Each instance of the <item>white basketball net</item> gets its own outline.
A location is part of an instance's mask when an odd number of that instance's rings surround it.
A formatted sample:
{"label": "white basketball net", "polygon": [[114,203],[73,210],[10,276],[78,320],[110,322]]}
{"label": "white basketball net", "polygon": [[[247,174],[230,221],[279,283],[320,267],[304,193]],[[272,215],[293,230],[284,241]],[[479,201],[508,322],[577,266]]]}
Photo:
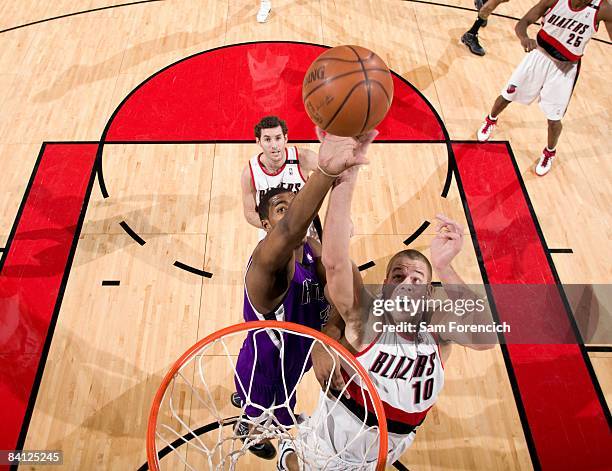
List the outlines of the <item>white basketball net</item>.
{"label": "white basketball net", "polygon": [[[323,392],[312,370],[305,372],[306,364],[302,365],[297,386],[287,385],[283,367],[282,384],[285,398],[281,403],[266,407],[256,403],[251,396],[253,389],[253,368],[247,385],[239,379],[245,400],[240,409],[231,404],[230,397],[235,390],[236,364],[237,356],[247,331],[228,334],[203,346],[190,356],[174,374],[163,395],[155,428],[156,444],[160,469],[210,470],[241,469],[274,469],[278,453],[274,461],[265,461],[249,452],[249,447],[269,441],[279,450],[280,441],[289,441],[295,450],[300,469],[326,470],[371,469],[376,468],[380,431],[376,423],[368,425],[364,408],[360,416],[350,412],[340,399],[352,382],[359,386],[361,404],[372,403],[372,393],[361,379],[359,372],[347,362],[339,359],[339,354],[332,347],[317,339],[312,339],[309,354],[316,345],[334,367],[341,363],[347,383],[338,396],[330,391],[331,372]],[[283,328],[265,329],[253,329],[254,337],[278,334],[281,361],[284,363],[286,345],[291,343],[293,336],[312,338],[308,335]],[[281,409],[289,410],[290,424],[280,424],[275,415]],[[258,417],[248,418],[244,409],[250,406],[262,412]],[[291,412],[289,401],[297,396],[295,413]]]}

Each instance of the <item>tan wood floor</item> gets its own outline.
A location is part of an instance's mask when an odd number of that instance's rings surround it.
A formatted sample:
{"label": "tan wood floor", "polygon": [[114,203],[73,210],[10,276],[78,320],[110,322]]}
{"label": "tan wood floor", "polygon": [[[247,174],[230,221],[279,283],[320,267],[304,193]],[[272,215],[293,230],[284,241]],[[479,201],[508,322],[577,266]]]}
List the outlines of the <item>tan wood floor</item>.
{"label": "tan wood floor", "polygon": [[[240,170],[257,149],[254,144],[114,145],[105,147],[105,176],[114,193],[105,200],[96,186],[91,197],[25,445],[29,449],[63,449],[65,469],[136,469],[146,461],[144,440],[149,406],[162,376],[177,357],[203,335],[242,319],[242,271],[258,236],[242,217],[239,182]],[[488,54],[483,58],[472,56],[458,40],[475,19],[475,12],[397,0],[273,0],[274,12],[267,24],[256,24],[257,0],[167,0],[108,9],[59,19],[0,33],[0,211],[0,246],[5,244],[42,141],[98,141],[111,112],[132,89],[161,68],[193,53],[223,45],[256,40],[295,40],[330,45],[357,43],[377,51],[394,70],[420,89],[441,115],[452,139],[473,139],[481,120],[523,54],[513,32],[514,20],[494,17],[480,35]],[[574,253],[552,255],[563,283],[609,283],[612,279],[610,249],[612,193],[609,184],[612,173],[611,130],[610,45],[589,43],[578,84],[567,114],[554,168],[544,179],[535,176],[532,169],[546,140],[546,123],[538,106],[511,106],[500,121],[495,139],[510,141],[545,236],[551,247],[571,247]],[[466,470],[533,469],[500,348],[480,353],[456,347],[446,365],[446,384],[439,400],[402,462],[412,470]],[[414,145],[406,156],[415,174],[403,176],[391,155],[404,151],[401,144],[377,144],[372,151],[372,165],[364,171],[353,207],[356,235],[351,248],[357,264],[373,260],[378,264],[365,274],[366,282],[380,282],[389,250],[441,211],[467,225],[456,184],[445,200],[439,196],[446,174],[446,148],[443,144]],[[108,0],[68,1],[0,0],[0,30],[81,10],[119,4]],[[456,270],[469,282],[482,283],[473,247],[468,236]],[[591,358],[609,403],[612,395],[612,356],[599,352]],[[501,6],[498,12],[520,18],[533,2],[514,0]],[[171,266],[175,259],[214,273],[211,279],[200,278]],[[118,225],[124,219],[148,242],[142,247],[134,243]],[[426,251],[433,233],[430,227],[413,245]],[[444,3],[473,8],[472,0],[439,0]],[[102,279],[121,279],[121,287],[101,287]],[[597,36],[607,39],[604,27]],[[257,469],[262,461],[249,461]]]}

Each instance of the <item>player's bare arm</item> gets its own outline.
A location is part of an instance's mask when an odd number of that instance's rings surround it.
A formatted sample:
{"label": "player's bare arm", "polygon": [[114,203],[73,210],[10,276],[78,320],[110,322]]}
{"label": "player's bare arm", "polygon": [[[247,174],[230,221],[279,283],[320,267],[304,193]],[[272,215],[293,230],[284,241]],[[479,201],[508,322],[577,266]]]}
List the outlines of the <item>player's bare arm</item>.
{"label": "player's bare arm", "polygon": [[353,271],[353,264],[350,258],[349,249],[352,227],[350,212],[351,201],[357,179],[358,169],[351,169],[343,174],[338,180],[329,198],[329,202],[324,224],[326,237],[324,238],[322,262],[325,267],[328,282],[327,289],[331,301],[345,321],[349,330],[353,329],[353,324],[359,320],[354,315],[353,309],[356,303],[356,295],[359,291],[359,286],[354,286]]}
{"label": "player's bare arm", "polygon": [[607,0],[601,3],[599,12],[598,17],[599,23],[604,22],[610,40],[612,40],[612,4]]}
{"label": "player's bare arm", "polygon": [[336,177],[349,167],[367,162],[364,155],[357,151],[358,144],[354,139],[322,134],[321,130],[317,129],[321,142],[319,153],[319,165],[304,187],[293,199],[290,205],[280,200],[277,205],[269,210],[286,211],[286,213],[256,248],[253,254],[252,262],[246,276],[246,283],[252,304],[263,312],[273,309],[286,292],[294,271],[294,250],[300,246],[306,236],[308,228],[319,209],[325,196],[331,187]]}
{"label": "player's bare arm", "polygon": [[258,228],[262,228],[262,224],[256,208],[255,188],[253,186],[248,163],[247,165],[243,170],[241,177],[241,185],[243,208],[244,216],[248,223]]}
{"label": "player's bare arm", "polygon": [[358,174],[358,169],[349,169],[337,182],[331,193],[325,220],[325,237],[323,243],[323,256],[322,260],[326,270],[328,298],[338,311],[345,323],[345,329],[344,336],[349,346],[356,350],[360,350],[364,340],[366,314],[361,308],[363,303],[361,298],[365,292],[362,279],[355,265],[350,259],[349,246],[352,230],[352,224],[350,216],[351,201]]}
{"label": "player's bare arm", "polygon": [[[320,342],[314,344],[311,354],[314,374],[322,389],[326,389],[328,385],[327,380],[331,381],[330,388],[333,390],[340,391],[344,389],[345,385],[340,369],[340,364],[338,356],[332,351],[327,351]],[[340,341],[342,337],[345,327],[344,321],[332,304],[330,308],[328,320],[321,330],[321,332],[335,340]]]}
{"label": "player's bare arm", "polygon": [[550,8],[555,4],[556,0],[542,0],[527,12],[518,22],[515,27],[515,32],[520,41],[525,52],[529,52],[537,48],[537,43],[535,39],[532,39],[528,36],[527,31],[528,26],[532,24],[536,24],[545,13]]}
{"label": "player's bare arm", "polygon": [[[478,297],[465,283],[463,279],[459,276],[452,265],[453,260],[460,252],[463,246],[464,232],[463,226],[443,215],[439,214],[436,216],[437,222],[437,233],[431,244],[431,259],[432,267],[439,278],[449,299],[455,300],[459,299],[477,301]],[[482,334],[461,333],[448,330],[440,334],[440,338],[444,341],[455,343],[479,350],[491,348],[496,339],[495,334],[481,333]],[[489,309],[479,310],[475,309],[459,317],[454,313],[434,313],[431,322],[438,324],[447,325],[452,321],[458,321],[473,324],[485,324],[492,321]]]}

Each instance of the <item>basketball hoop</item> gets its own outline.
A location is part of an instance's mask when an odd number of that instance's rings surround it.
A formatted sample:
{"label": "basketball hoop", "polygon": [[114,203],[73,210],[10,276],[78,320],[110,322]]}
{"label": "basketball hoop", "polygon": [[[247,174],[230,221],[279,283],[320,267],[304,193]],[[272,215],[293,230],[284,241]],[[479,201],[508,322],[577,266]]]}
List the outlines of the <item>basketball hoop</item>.
{"label": "basketball hoop", "polygon": [[[176,361],[164,378],[154,398],[149,417],[147,435],[147,458],[149,469],[229,470],[259,467],[265,462],[249,452],[249,448],[264,442],[278,439],[293,446],[301,469],[369,469],[384,470],[388,449],[387,425],[382,403],[366,371],[349,351],[338,342],[313,329],[294,323],[274,321],[255,321],[226,327],[197,342]],[[285,361],[285,348],[293,335],[312,339],[308,356],[316,345],[328,355],[334,366],[341,364],[346,385],[340,393],[331,390],[331,372],[323,392],[313,373],[306,372],[307,365],[300,366],[298,386],[291,387],[283,377],[282,381],[286,398],[284,403],[262,408],[251,395],[253,384],[245,384],[236,374],[236,357],[244,339],[250,332],[255,345],[257,336],[276,336],[281,362]],[[230,395],[235,389],[235,380],[244,395],[241,410],[230,403]],[[343,425],[347,434],[343,443],[330,443],[330,431]],[[291,425],[283,424],[274,417],[279,407],[290,411]],[[247,406],[258,408],[261,412],[256,421],[244,414]],[[249,427],[247,436],[236,433],[236,423],[246,423]],[[345,394],[350,385],[352,391],[361,391],[360,396],[347,401]],[[295,415],[288,401],[297,397]],[[353,403],[363,405],[355,410],[346,407]],[[345,422],[339,423],[341,416]]]}

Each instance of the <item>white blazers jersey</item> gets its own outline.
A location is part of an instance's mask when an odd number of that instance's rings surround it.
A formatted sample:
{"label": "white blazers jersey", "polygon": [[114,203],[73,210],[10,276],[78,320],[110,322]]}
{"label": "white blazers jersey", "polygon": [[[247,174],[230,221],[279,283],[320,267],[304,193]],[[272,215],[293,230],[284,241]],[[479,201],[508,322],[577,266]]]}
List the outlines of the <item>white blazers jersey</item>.
{"label": "white blazers jersey", "polygon": [[253,186],[256,192],[256,204],[259,205],[261,196],[266,193],[269,189],[276,187],[282,187],[294,192],[298,192],[305,183],[305,179],[301,172],[299,164],[299,157],[297,147],[285,147],[286,159],[282,167],[276,173],[270,173],[265,170],[260,161],[262,153],[254,156],[249,160],[249,167]]}
{"label": "white blazers jersey", "polygon": [[[418,334],[418,342],[401,334],[384,332],[362,352],[355,355],[369,375],[383,404],[387,420],[388,438],[388,464],[392,463],[399,459],[414,440],[417,426],[421,424],[435,402],[444,382],[444,373],[438,345],[430,333]],[[377,426],[377,419],[368,394],[361,390],[359,378],[355,378],[351,381],[348,374],[341,370],[351,398],[339,397],[336,391],[331,398],[321,392],[317,409],[307,423],[312,432],[305,434],[302,450],[306,465],[301,468],[308,470],[325,469],[329,471],[364,470],[375,470],[380,437],[377,428],[364,428],[364,422],[369,427]]]}
{"label": "white blazers jersey", "polygon": [[537,36],[537,42],[547,53],[557,60],[575,62],[579,61],[584,52],[586,45],[597,29],[597,14],[602,0],[593,0],[591,4],[579,10],[572,9],[571,0],[559,0],[543,15],[543,25]]}
{"label": "white blazers jersey", "polygon": [[[423,422],[427,413],[435,403],[444,383],[444,372],[438,344],[430,333],[418,333],[418,341],[401,333],[382,332],[377,339],[361,352],[355,355],[357,359],[368,373],[383,403],[390,433],[407,434]],[[355,384],[351,383],[349,393],[358,403],[363,397]]]}

